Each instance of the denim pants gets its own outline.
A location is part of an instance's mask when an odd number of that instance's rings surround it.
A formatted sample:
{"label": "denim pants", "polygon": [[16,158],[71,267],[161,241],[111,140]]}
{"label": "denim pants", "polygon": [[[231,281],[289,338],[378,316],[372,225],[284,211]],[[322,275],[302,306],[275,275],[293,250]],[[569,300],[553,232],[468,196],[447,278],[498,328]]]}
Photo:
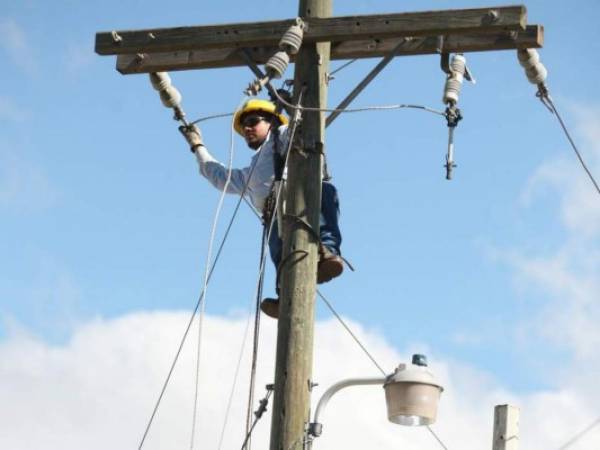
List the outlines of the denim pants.
{"label": "denim pants", "polygon": [[[341,255],[340,249],[342,238],[338,222],[340,212],[339,209],[339,201],[337,191],[334,185],[329,182],[323,181],[322,186],[321,211],[320,214],[320,228],[319,232],[321,243],[329,249],[334,254]],[[282,254],[282,240],[278,233],[277,221],[275,219],[269,241],[269,247],[271,258],[276,267],[278,267]]]}

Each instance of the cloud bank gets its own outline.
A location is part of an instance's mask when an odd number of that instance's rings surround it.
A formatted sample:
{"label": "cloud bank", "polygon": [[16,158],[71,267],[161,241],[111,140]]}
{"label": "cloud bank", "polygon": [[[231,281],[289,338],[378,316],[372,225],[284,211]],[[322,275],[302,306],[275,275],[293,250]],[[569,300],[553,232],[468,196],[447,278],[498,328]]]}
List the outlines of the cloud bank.
{"label": "cloud bank", "polygon": [[[0,447],[15,450],[37,448],[60,449],[136,449],[188,318],[188,313],[163,311],[151,313],[135,313],[110,320],[97,319],[80,325],[68,343],[62,346],[51,346],[22,331],[15,331],[0,344],[0,424]],[[510,402],[521,407],[521,448],[557,448],[597,413],[594,403],[586,395],[590,389],[598,393],[597,382],[584,386],[566,383],[555,390],[518,395],[508,391],[490,376],[466,364],[435,354],[430,363],[445,386],[438,421],[434,428],[450,449],[481,449],[491,445],[493,405]],[[323,416],[324,433],[315,443],[315,448],[441,449],[426,429],[401,427],[387,422],[382,389],[377,386],[345,390],[333,398]],[[225,412],[247,323],[245,318],[205,317],[201,362],[197,448],[218,448]],[[192,332],[143,448],[189,448],[194,386],[194,336]],[[313,409],[324,390],[334,382],[351,377],[378,376],[378,371],[340,326],[333,320],[316,324],[314,378],[319,384],[313,399]],[[249,369],[249,341],[241,363],[240,378],[233,396],[231,412],[221,449],[237,449],[243,441]],[[276,329],[273,321],[264,320],[261,339],[256,400],[253,407],[265,393],[264,386],[272,381]],[[394,348],[378,335],[350,322],[361,340],[384,368],[391,371],[396,364],[410,355],[403,350]],[[254,448],[267,447],[270,417],[267,413],[257,427],[254,437]],[[572,447],[576,450],[595,448],[600,442],[600,433],[593,432]]]}

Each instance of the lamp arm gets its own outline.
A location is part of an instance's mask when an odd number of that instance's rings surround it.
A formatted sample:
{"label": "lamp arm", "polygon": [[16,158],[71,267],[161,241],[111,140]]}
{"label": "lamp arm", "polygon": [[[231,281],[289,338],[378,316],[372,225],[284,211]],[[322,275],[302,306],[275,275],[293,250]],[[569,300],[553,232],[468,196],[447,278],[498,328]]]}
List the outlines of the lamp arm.
{"label": "lamp arm", "polygon": [[326,390],[321,397],[317,405],[314,416],[313,424],[319,424],[318,419],[321,413],[325,408],[333,395],[342,389],[347,387],[361,385],[383,385],[387,381],[387,377],[380,377],[376,378],[369,378],[347,379],[336,383]]}

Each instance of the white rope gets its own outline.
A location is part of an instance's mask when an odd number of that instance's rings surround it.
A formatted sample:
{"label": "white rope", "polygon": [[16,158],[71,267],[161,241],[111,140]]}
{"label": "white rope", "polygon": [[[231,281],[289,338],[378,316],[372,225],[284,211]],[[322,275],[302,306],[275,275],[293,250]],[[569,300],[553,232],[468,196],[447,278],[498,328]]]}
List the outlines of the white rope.
{"label": "white rope", "polygon": [[[200,370],[201,351],[203,324],[205,310],[206,296],[212,257],[212,250],[216,233],[217,226],[227,189],[231,179],[234,151],[234,124],[232,120],[230,134],[230,146],[228,166],[227,177],[217,205],[211,229],[207,254],[203,288],[204,296],[198,316],[198,335],[196,361],[194,402],[191,434],[190,443],[190,450],[193,450],[194,446],[195,435],[197,419],[199,378]],[[235,110],[239,109],[246,99],[244,96]]]}
{"label": "white rope", "polygon": [[[259,270],[254,299],[257,296],[260,289],[261,280],[264,274],[268,251],[268,245],[273,228],[275,214],[272,214],[268,230],[267,236],[264,242],[262,251],[263,257],[259,265]],[[224,422],[221,433],[217,450],[221,450],[226,429],[230,413],[232,403],[231,399],[233,395],[239,374],[239,362],[241,359],[241,354],[235,373],[232,389],[226,410]],[[287,167],[290,152],[297,125],[297,120],[293,120],[291,131],[288,134],[288,146],[286,150],[286,156],[284,162],[284,173]],[[241,352],[244,350],[248,334],[251,315],[251,310],[247,320]],[[283,183],[280,183],[279,188],[276,193],[274,205],[279,205],[279,199],[283,189]],[[249,445],[250,437],[248,437],[245,445]],[[303,97],[301,93],[298,105]],[[250,181],[250,176],[247,183]]]}

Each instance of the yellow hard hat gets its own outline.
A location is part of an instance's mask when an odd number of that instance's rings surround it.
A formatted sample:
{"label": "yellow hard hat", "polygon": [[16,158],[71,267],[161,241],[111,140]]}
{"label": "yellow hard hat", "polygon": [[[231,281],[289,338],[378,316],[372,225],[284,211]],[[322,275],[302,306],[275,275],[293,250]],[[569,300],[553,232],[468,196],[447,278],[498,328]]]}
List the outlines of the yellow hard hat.
{"label": "yellow hard hat", "polygon": [[239,110],[235,112],[233,121],[236,132],[243,136],[243,127],[241,122],[244,115],[253,112],[262,112],[274,115],[278,118],[282,125],[286,125],[288,121],[287,117],[280,113],[277,115],[275,106],[270,100],[250,99]]}

